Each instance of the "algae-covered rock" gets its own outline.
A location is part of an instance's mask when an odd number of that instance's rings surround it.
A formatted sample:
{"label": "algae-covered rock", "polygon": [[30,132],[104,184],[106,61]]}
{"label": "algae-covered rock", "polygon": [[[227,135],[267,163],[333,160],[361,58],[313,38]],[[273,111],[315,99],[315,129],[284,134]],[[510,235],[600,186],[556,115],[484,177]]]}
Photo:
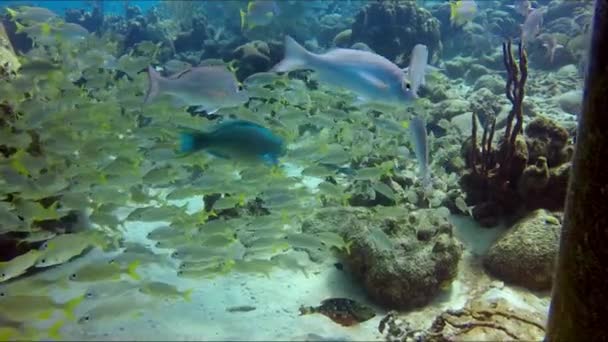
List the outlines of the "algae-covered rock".
{"label": "algae-covered rock", "polygon": [[475,91],[484,88],[489,89],[492,93],[497,94],[503,94],[505,89],[504,80],[500,76],[493,74],[486,74],[488,75],[483,75],[475,82],[473,87]]}
{"label": "algae-covered rock", "polygon": [[256,40],[242,45],[236,48],[233,53],[233,57],[239,61],[236,75],[238,79],[243,79],[252,74],[268,70],[271,64],[270,49],[268,44],[263,41]]}
{"label": "algae-covered rock", "polygon": [[[426,9],[419,7],[414,1],[400,2],[384,2],[370,2],[359,11],[352,26],[352,41],[363,42],[379,54],[393,61],[401,54],[409,54],[416,44],[425,44],[429,49],[430,56],[441,50],[439,26],[439,21],[435,18]],[[410,58],[399,58],[404,61]]]}
{"label": "algae-covered rock", "polygon": [[568,155],[564,149],[568,143],[569,135],[567,130],[561,127],[551,120],[544,117],[538,117],[526,125],[525,130],[526,138],[526,142],[528,146],[529,156],[530,163],[536,161],[539,157],[544,156],[549,167],[553,167],[561,164],[567,161]]}
{"label": "algae-covered rock", "polygon": [[365,290],[374,301],[388,308],[397,308],[404,309],[424,305],[437,295],[442,287],[447,285],[455,277],[462,250],[460,244],[452,237],[452,226],[439,210],[420,210],[407,214],[405,208],[402,215],[385,215],[380,211],[360,208],[337,208],[321,210],[303,224],[303,231],[312,229],[333,230],[343,235],[347,241],[351,241],[350,254],[345,255],[347,265],[356,278],[360,279]]}
{"label": "algae-covered rock", "polygon": [[335,36],[333,40],[333,45],[337,47],[345,48],[349,46],[351,43],[352,30],[351,29],[347,29],[342,31]]}
{"label": "algae-covered rock", "polygon": [[519,221],[491,246],[484,258],[484,265],[489,272],[502,280],[532,289],[545,290],[551,288],[554,265],[554,261],[557,255],[561,225],[558,219],[542,208],[529,214]]}

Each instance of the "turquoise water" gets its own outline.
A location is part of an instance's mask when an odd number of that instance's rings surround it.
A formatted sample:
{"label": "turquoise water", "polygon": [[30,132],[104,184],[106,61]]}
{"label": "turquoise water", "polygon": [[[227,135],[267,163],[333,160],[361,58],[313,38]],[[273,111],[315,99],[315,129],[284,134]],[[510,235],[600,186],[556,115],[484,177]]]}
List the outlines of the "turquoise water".
{"label": "turquoise water", "polygon": [[[523,340],[541,340],[547,310],[576,124],[580,110],[591,15],[590,2],[510,1],[244,1],[3,1],[0,48],[0,340],[383,340],[416,335],[454,337],[431,323],[444,311],[478,303],[475,311],[498,302],[523,325],[512,334]],[[497,320],[495,332],[459,331],[469,339],[506,339]],[[400,328],[386,332],[383,321]],[[525,320],[527,314],[540,320],[536,324]]]}

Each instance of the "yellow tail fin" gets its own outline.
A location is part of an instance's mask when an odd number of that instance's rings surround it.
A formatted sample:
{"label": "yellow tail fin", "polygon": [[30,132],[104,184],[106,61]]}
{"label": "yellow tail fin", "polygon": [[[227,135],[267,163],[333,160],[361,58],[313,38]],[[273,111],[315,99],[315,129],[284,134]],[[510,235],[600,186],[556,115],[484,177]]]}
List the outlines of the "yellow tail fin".
{"label": "yellow tail fin", "polygon": [[11,19],[14,20],[18,13],[17,11],[8,7],[6,7],[6,11],[7,11]]}
{"label": "yellow tail fin", "polygon": [[456,18],[457,14],[458,4],[455,2],[450,2],[450,21],[452,21],[453,22]]}
{"label": "yellow tail fin", "polygon": [[240,10],[241,26],[241,30],[243,30],[245,29],[246,21],[246,14],[241,8]]}
{"label": "yellow tail fin", "polygon": [[64,322],[62,320],[58,320],[58,321],[48,328],[47,333],[48,337],[49,337],[54,340],[58,341],[63,339],[60,331],[63,326]]}
{"label": "yellow tail fin", "polygon": [[140,280],[141,278],[137,273],[136,271],[140,264],[140,260],[136,260],[129,264],[127,271],[128,275],[135,280]]}
{"label": "yellow tail fin", "polygon": [[189,290],[185,290],[182,294],[185,301],[189,302],[191,301],[191,296],[194,289],[187,289]]}
{"label": "yellow tail fin", "polygon": [[77,306],[82,302],[85,297],[86,296],[83,295],[76,297],[68,301],[64,304],[63,310],[67,318],[71,320],[75,320],[75,317],[74,312]]}
{"label": "yellow tail fin", "polygon": [[53,310],[51,309],[47,309],[49,310],[45,310],[38,315],[38,318],[41,320],[46,320],[51,318],[53,313]]}

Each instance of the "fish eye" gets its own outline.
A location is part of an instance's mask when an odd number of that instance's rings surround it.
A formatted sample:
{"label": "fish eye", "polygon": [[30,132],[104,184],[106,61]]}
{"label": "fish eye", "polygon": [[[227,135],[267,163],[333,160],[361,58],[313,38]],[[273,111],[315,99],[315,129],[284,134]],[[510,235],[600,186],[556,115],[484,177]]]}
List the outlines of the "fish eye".
{"label": "fish eye", "polygon": [[411,88],[411,86],[409,82],[406,82],[404,83],[405,89],[410,90]]}
{"label": "fish eye", "polygon": [[6,274],[5,273],[1,273],[1,275],[0,275],[2,278],[6,277]]}
{"label": "fish eye", "polygon": [[93,296],[94,296],[92,292],[87,292],[85,295],[86,298],[93,298]]}
{"label": "fish eye", "polygon": [[6,293],[4,292],[0,292],[0,297],[5,297],[6,295]]}
{"label": "fish eye", "polygon": [[76,277],[77,277],[75,273],[71,274],[69,278],[72,280],[76,279]]}
{"label": "fish eye", "polygon": [[183,273],[183,270],[181,270],[177,272],[178,277],[179,275],[183,275],[184,271]]}
{"label": "fish eye", "polygon": [[46,264],[46,259],[44,258],[40,260],[40,263],[44,264],[45,262]]}

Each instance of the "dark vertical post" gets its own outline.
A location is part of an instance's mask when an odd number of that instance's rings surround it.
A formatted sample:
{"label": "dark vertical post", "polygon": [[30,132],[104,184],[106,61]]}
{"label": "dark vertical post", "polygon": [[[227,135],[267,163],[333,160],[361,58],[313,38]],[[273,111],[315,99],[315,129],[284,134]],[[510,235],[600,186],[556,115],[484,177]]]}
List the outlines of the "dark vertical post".
{"label": "dark vertical post", "polygon": [[608,340],[608,0],[596,0],[591,45],[583,103],[583,111],[579,119],[576,145],[567,197],[557,270],[554,286],[546,341],[595,341]]}

